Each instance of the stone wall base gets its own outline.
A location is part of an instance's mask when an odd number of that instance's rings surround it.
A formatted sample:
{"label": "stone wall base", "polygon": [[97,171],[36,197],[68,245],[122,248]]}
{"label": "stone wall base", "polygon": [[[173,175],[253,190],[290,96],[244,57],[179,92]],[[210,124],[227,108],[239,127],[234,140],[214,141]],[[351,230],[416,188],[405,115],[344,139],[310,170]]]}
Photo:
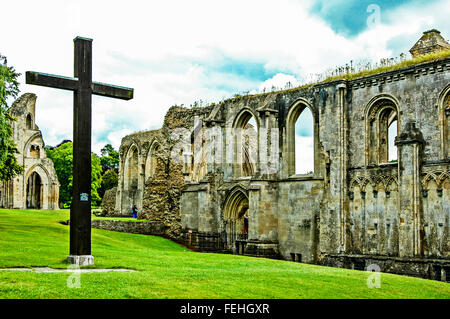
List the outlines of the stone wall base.
{"label": "stone wall base", "polygon": [[382,256],[360,255],[339,255],[321,254],[318,263],[320,265],[359,270],[374,270],[383,272],[410,276],[442,281],[450,282],[450,260],[446,259],[405,258]]}
{"label": "stone wall base", "polygon": [[136,234],[155,235],[166,235],[166,231],[167,227],[163,223],[157,222],[145,222],[131,221],[109,220],[92,220],[92,228],[104,229],[107,230],[123,232]]}
{"label": "stone wall base", "polygon": [[254,241],[248,241],[245,246],[244,255],[248,256],[261,257],[279,259],[280,255],[277,243],[270,243]]}
{"label": "stone wall base", "polygon": [[208,252],[230,253],[248,256],[280,259],[280,255],[278,247],[278,243],[272,242],[262,242],[254,240],[237,240],[231,244],[227,243],[227,238],[225,234],[193,231],[184,231],[181,237],[184,245],[191,249],[199,251]]}

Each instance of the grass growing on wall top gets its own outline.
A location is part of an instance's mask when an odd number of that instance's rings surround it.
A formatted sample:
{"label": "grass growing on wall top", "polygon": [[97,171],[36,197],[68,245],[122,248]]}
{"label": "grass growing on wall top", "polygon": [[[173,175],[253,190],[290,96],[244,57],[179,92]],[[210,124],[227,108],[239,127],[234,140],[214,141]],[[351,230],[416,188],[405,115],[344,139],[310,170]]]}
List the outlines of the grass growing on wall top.
{"label": "grass growing on wall top", "polygon": [[410,66],[415,65],[422,63],[434,61],[439,60],[450,57],[450,50],[445,50],[438,52],[420,56],[412,59],[402,61],[394,65],[378,67],[373,69],[359,72],[346,74],[333,77],[329,77],[320,83],[328,82],[341,79],[350,80],[362,77],[380,73],[396,70]]}
{"label": "grass growing on wall top", "polygon": [[303,84],[299,86],[287,89],[283,89],[262,93],[241,95],[237,94],[232,98],[227,99],[219,103],[236,102],[243,98],[251,98],[273,94],[277,94],[291,92],[309,88],[319,84],[340,80],[351,80],[367,76],[400,69],[402,68],[427,62],[436,61],[450,57],[450,50],[444,50],[439,52],[427,54],[414,58],[402,61],[392,65],[370,68],[367,70],[356,72],[350,72],[345,74],[334,76],[327,76],[324,80],[311,83]]}

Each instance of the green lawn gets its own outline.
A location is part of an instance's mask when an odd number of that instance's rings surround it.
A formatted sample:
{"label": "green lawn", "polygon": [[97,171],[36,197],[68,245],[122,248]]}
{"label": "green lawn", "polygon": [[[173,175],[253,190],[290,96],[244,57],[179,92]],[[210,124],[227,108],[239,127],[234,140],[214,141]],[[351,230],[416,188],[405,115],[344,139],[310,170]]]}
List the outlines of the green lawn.
{"label": "green lawn", "polygon": [[[0,271],[0,298],[245,298],[446,298],[450,298],[450,285],[446,283],[388,274],[381,274],[381,288],[368,289],[366,282],[369,273],[356,271],[282,261],[231,255],[192,252],[173,242],[159,237],[132,234],[92,229],[92,252],[95,258],[95,268],[132,268],[138,272],[116,273],[118,272],[81,274],[81,288],[67,288],[68,273],[41,273],[10,271]],[[69,227],[57,222],[69,218],[69,211],[0,210],[0,268],[9,267],[21,267],[44,266],[59,268],[67,267],[65,261],[69,248]]]}

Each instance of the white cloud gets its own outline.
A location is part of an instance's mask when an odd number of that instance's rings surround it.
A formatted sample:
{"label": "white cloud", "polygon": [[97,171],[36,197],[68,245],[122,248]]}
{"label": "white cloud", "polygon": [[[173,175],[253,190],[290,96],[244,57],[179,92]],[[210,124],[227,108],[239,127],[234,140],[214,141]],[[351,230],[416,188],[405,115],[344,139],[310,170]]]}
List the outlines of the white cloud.
{"label": "white cloud", "polygon": [[[390,40],[414,35],[418,38],[423,30],[432,26],[440,29],[446,37],[450,36],[447,21],[450,6],[443,5],[444,1],[420,9],[401,7],[393,11],[380,13],[389,17],[390,25],[380,25],[351,39],[338,35],[323,21],[307,13],[312,1],[283,0],[279,1],[243,1],[231,0],[224,2],[206,0],[132,1],[82,1],[70,2],[53,0],[33,1],[18,0],[2,3],[2,25],[14,26],[14,31],[2,32],[0,39],[2,53],[8,57],[8,62],[22,73],[28,70],[71,76],[73,72],[73,38],[78,35],[93,38],[93,80],[135,88],[135,99],[128,101],[100,98],[93,98],[93,150],[98,152],[105,143],[117,144],[119,133],[159,127],[168,108],[174,104],[188,105],[199,99],[210,102],[239,93],[286,81],[304,81],[311,74],[322,72],[329,68],[364,57],[375,60],[393,54],[388,45]],[[23,74],[21,79],[21,91],[38,93],[37,112],[37,123],[42,130],[47,144],[54,145],[72,136],[72,93],[26,85]],[[215,68],[219,55],[236,61],[260,64],[270,79],[253,78]],[[408,49],[414,43],[405,43]]]}
{"label": "white cloud", "polygon": [[305,174],[314,171],[314,154],[313,137],[304,137],[296,135],[295,138],[295,150],[296,174]]}
{"label": "white cloud", "polygon": [[259,87],[259,91],[269,91],[273,88],[282,89],[286,88],[286,86],[290,84],[292,88],[293,87],[299,86],[299,82],[298,81],[294,76],[286,74],[280,73],[277,74],[271,78],[263,82]]}

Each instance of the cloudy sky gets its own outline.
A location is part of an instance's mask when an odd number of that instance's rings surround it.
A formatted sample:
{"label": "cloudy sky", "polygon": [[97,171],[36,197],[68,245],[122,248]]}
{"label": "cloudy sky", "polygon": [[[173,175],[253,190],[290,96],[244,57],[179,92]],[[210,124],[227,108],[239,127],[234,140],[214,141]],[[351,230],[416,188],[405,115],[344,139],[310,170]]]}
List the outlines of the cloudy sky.
{"label": "cloudy sky", "polygon": [[[347,62],[368,59],[373,61],[407,52],[426,29],[437,28],[447,40],[450,36],[450,0],[400,0],[394,1],[378,0],[286,0],[268,1],[239,0],[215,1],[211,0],[119,1],[52,1],[48,0],[32,1],[15,0],[2,2],[2,31],[0,35],[0,53],[8,57],[8,63],[21,73],[30,70],[73,77],[73,38],[80,36],[93,38],[93,80],[135,88],[135,97],[131,102],[99,97],[93,97],[93,151],[98,152],[107,142],[118,148],[122,136],[133,132],[161,127],[165,113],[170,106],[175,104],[188,106],[195,101],[214,102],[241,92],[260,90],[274,86],[283,87],[288,80],[295,85],[303,83],[312,75]],[[64,139],[72,139],[72,92],[26,85],[23,74],[20,79],[22,93],[31,92],[38,94],[36,122],[42,131],[47,145],[55,145]],[[308,130],[299,130],[299,137],[308,137]]]}

